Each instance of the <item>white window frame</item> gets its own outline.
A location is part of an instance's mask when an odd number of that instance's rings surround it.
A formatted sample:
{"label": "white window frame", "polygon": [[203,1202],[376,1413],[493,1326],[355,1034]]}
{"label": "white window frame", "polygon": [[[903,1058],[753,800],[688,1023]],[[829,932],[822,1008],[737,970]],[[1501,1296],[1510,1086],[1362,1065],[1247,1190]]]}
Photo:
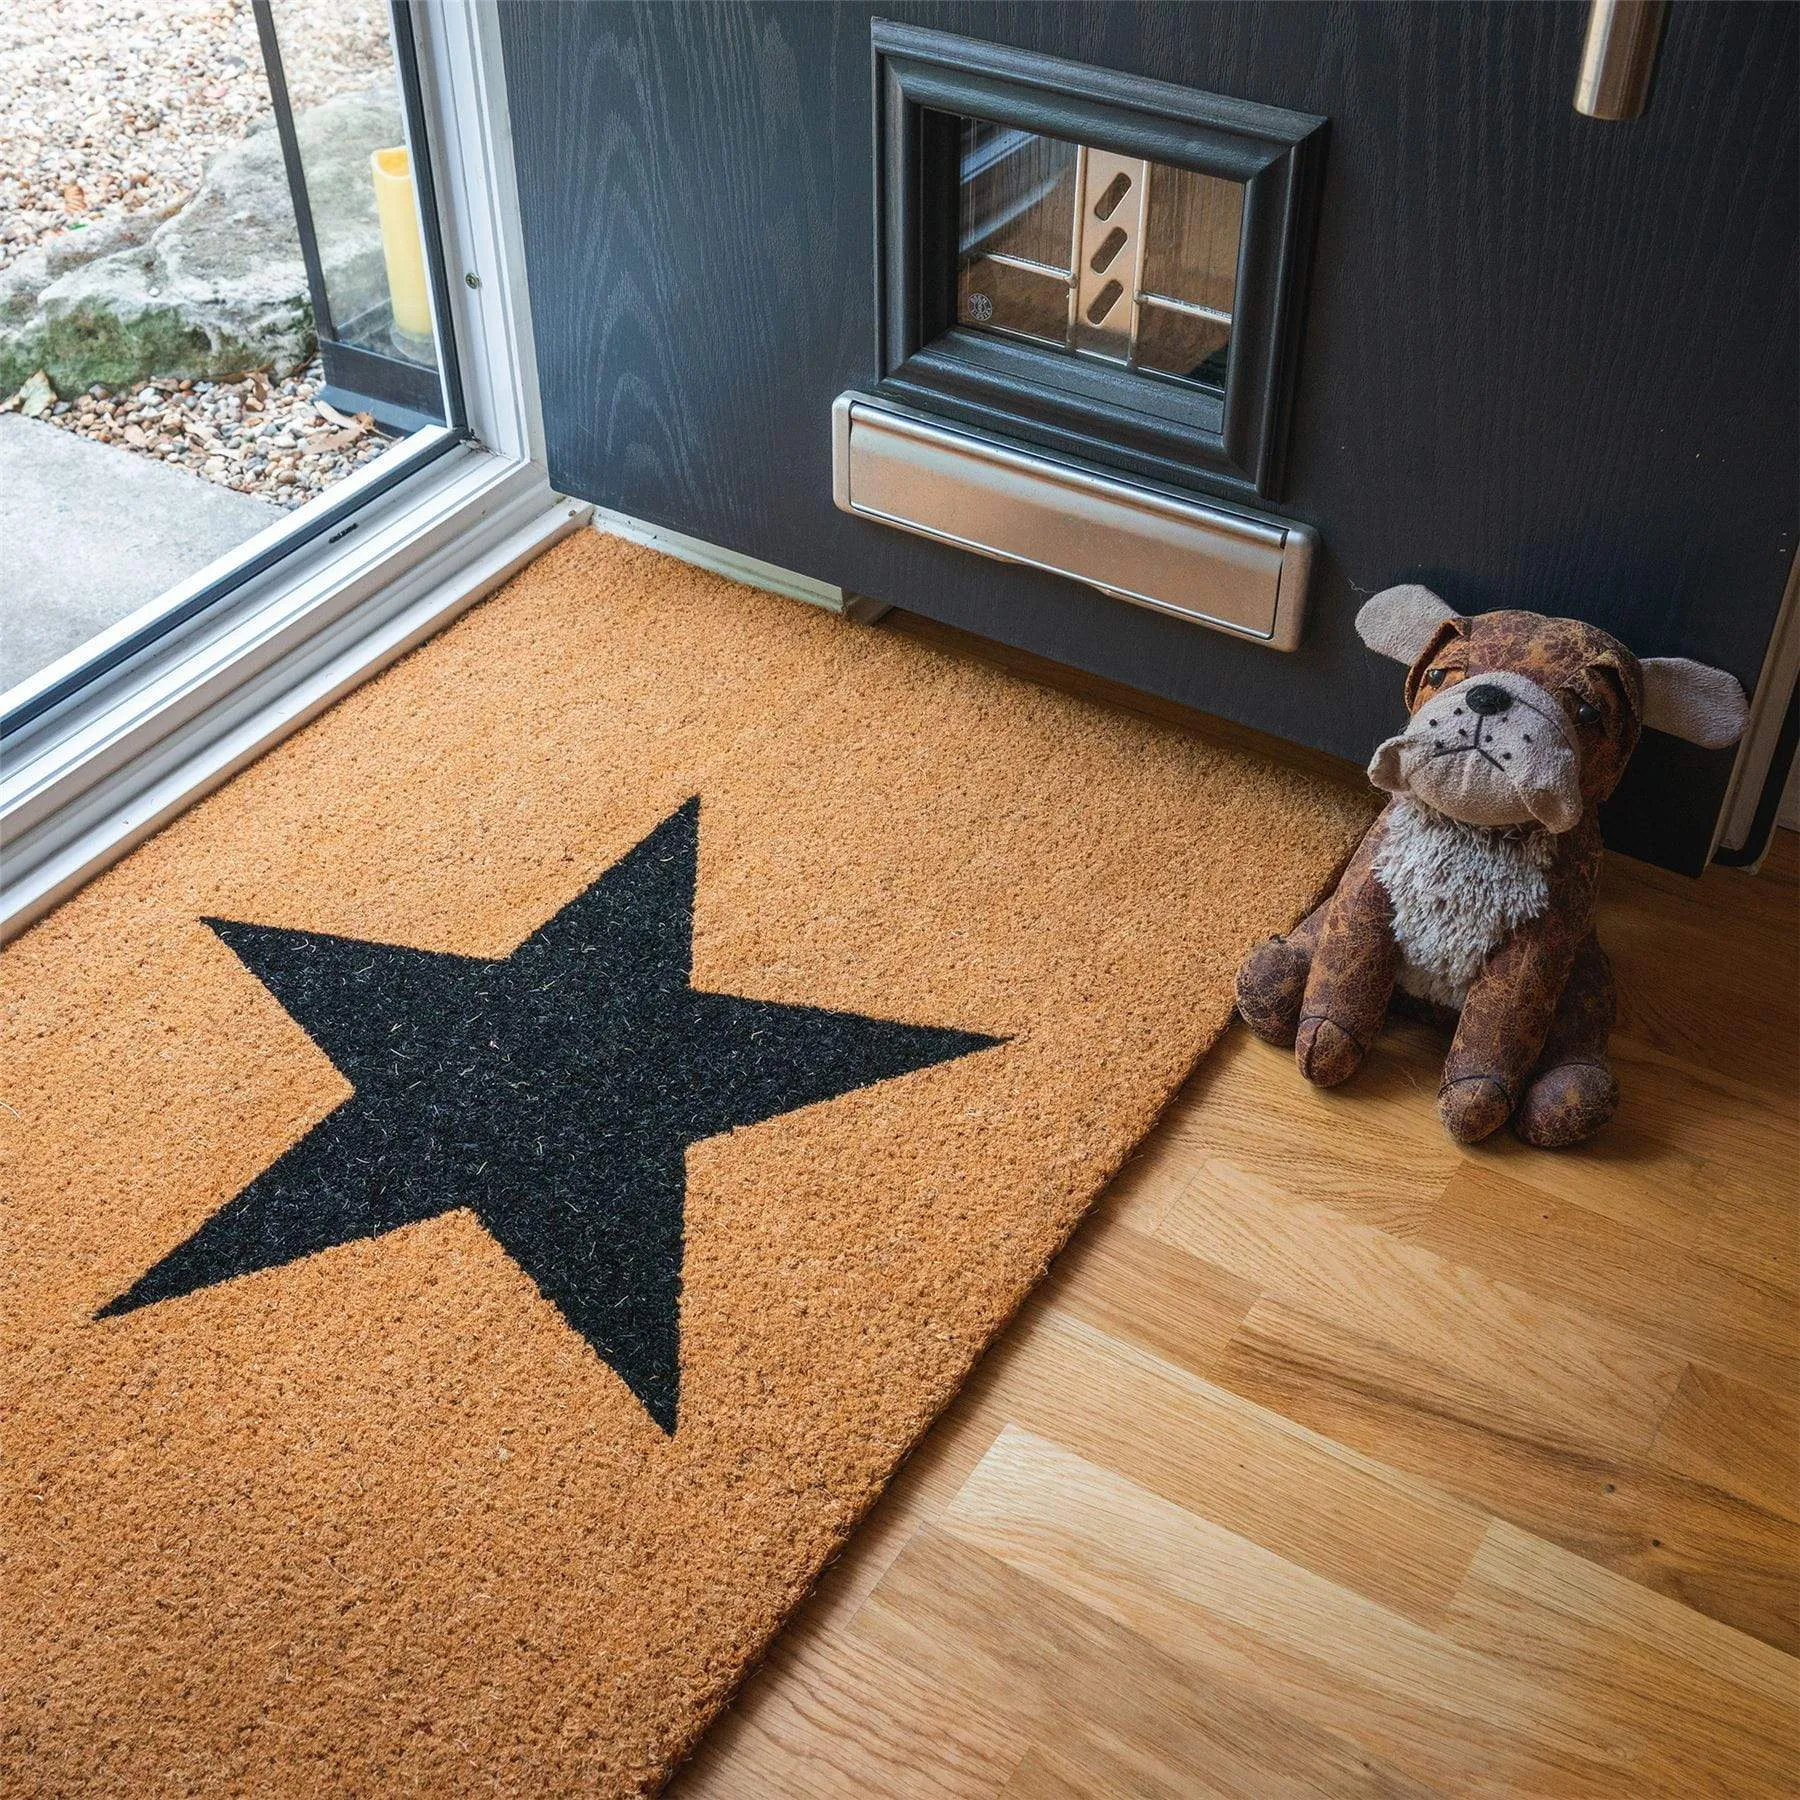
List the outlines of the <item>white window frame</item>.
{"label": "white window frame", "polygon": [[[1754,842],[1767,783],[1778,753],[1788,707],[1800,681],[1800,554],[1792,559],[1782,601],[1751,700],[1748,720],[1739,747],[1730,782],[1716,822],[1710,856],[1726,851],[1730,862],[1741,865],[1751,858],[1756,866],[1769,849],[1774,830],[1766,829],[1760,842]],[[1799,758],[1790,767],[1787,777],[1790,787]]]}
{"label": "white window frame", "polygon": [[[392,457],[423,465],[364,504],[340,530],[321,534],[46,712],[0,746],[0,941],[17,933],[198,799],[481,598],[592,513],[551,490],[545,457],[496,0],[435,0],[411,9],[450,296],[450,319],[470,435],[430,427],[183,584],[194,594],[307,521],[308,514],[391,480]],[[180,604],[178,588],[33,679],[40,692]]]}

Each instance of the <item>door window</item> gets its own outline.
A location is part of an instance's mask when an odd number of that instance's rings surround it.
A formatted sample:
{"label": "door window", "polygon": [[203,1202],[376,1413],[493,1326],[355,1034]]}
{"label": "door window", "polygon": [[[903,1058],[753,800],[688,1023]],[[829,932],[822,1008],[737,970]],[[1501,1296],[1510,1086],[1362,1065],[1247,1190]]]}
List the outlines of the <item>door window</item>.
{"label": "door window", "polygon": [[871,25],[876,54],[880,316],[878,391],[914,407],[1157,478],[1257,495],[1274,495],[1319,174],[1323,119],[878,19]]}
{"label": "door window", "polygon": [[1023,340],[1225,393],[1243,211],[1243,183],[969,117],[958,117],[957,322],[964,327]]}

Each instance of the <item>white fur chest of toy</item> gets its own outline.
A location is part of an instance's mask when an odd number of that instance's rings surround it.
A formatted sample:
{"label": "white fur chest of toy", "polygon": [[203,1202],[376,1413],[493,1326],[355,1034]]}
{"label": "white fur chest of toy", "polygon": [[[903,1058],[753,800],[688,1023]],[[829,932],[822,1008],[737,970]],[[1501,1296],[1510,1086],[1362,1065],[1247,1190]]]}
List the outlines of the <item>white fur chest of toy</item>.
{"label": "white fur chest of toy", "polygon": [[1544,913],[1548,900],[1546,872],[1555,847],[1550,833],[1538,828],[1502,830],[1467,825],[1404,797],[1390,811],[1372,870],[1392,904],[1394,938],[1402,956],[1396,984],[1409,995],[1457,1010],[1492,951],[1520,924]]}

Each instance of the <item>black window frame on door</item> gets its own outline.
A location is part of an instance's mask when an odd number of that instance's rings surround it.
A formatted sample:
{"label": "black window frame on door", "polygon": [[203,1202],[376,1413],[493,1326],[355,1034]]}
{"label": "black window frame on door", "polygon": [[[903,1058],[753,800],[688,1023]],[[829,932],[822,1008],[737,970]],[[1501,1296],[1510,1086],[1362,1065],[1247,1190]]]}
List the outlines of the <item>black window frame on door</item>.
{"label": "black window frame on door", "polygon": [[[878,393],[974,426],[1162,480],[1214,488],[1242,497],[1278,498],[1304,285],[1322,176],[1326,120],[878,18],[872,22],[875,133]],[[1142,376],[1121,366],[965,327],[954,317],[959,117],[974,118],[1242,183],[1243,212],[1225,392]]]}

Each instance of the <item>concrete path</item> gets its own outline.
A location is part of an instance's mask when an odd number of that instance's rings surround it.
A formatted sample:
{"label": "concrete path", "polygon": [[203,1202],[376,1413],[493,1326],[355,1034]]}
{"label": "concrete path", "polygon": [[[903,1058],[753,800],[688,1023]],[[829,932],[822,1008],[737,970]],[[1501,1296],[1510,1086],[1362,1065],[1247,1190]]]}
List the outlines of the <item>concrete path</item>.
{"label": "concrete path", "polygon": [[0,416],[0,692],[10,688],[285,515],[281,508],[220,487],[187,471],[14,414]]}

